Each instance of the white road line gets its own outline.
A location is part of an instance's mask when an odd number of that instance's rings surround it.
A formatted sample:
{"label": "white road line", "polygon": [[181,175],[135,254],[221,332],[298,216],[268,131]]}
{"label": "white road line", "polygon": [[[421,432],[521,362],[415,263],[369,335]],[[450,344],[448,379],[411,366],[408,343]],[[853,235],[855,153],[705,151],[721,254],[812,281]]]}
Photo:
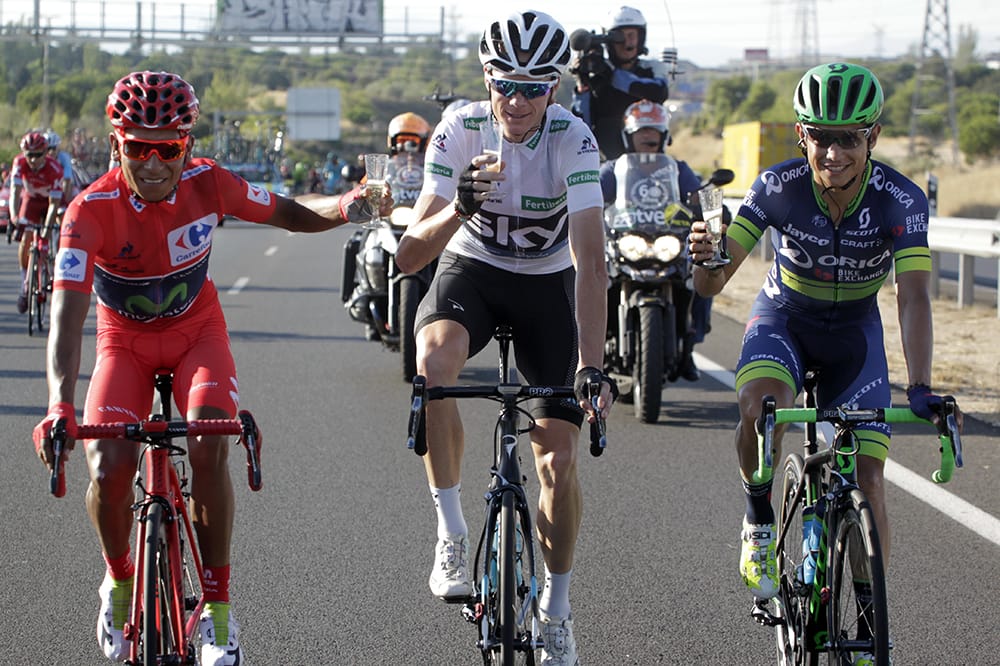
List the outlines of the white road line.
{"label": "white road line", "polygon": [[227,292],[230,295],[235,295],[240,293],[245,286],[250,282],[250,278],[245,276],[239,278],[235,281],[233,285]]}
{"label": "white road line", "polygon": [[[941,486],[890,459],[886,461],[885,472],[886,480],[958,522],[965,527],[995,544],[1000,546],[1000,520],[948,491]],[[735,388],[735,374],[695,351],[693,356],[699,369],[730,388]]]}
{"label": "white road line", "polygon": [[269,257],[272,256],[277,253],[278,249],[278,245],[274,245],[272,246],[271,246],[266,250],[264,254]]}

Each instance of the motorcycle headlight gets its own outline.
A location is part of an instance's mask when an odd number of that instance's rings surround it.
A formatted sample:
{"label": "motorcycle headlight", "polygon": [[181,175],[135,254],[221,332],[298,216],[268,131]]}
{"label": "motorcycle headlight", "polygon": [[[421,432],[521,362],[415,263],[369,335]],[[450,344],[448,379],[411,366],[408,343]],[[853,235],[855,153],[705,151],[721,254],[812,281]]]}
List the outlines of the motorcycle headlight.
{"label": "motorcycle headlight", "polygon": [[657,238],[653,245],[653,252],[657,259],[663,262],[668,262],[672,260],[680,254],[683,248],[681,241],[678,237],[671,235],[665,235]]}
{"label": "motorcycle headlight", "polygon": [[638,261],[648,257],[652,249],[648,241],[644,238],[640,236],[632,234],[627,234],[618,239],[618,249],[624,259],[628,261]]}

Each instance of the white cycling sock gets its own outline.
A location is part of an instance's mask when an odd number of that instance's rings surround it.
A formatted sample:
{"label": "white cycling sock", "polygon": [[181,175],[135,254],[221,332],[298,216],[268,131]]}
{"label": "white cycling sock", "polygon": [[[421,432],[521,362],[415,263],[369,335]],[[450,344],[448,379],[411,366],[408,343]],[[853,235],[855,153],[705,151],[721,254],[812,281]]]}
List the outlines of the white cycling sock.
{"label": "white cycling sock", "polygon": [[461,483],[449,488],[441,489],[429,486],[437,513],[438,521],[438,538],[457,534],[468,535],[468,528],[463,513],[460,501],[460,495]]}
{"label": "white cycling sock", "polygon": [[549,617],[559,617],[565,619],[570,617],[569,589],[572,570],[561,574],[553,574],[546,569],[545,578],[545,584],[539,602],[539,608],[542,615]]}

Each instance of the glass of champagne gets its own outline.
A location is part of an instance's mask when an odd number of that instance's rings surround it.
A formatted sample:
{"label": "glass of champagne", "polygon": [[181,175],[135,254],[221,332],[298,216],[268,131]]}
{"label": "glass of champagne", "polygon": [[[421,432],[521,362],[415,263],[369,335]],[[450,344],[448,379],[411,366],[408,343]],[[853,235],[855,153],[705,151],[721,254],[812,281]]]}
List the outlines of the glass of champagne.
{"label": "glass of champagne", "polygon": [[[499,173],[502,169],[502,161],[501,163],[503,140],[503,128],[497,119],[491,116],[480,123],[480,133],[482,141],[482,150],[483,154],[495,156],[495,161],[484,166],[482,170]],[[494,196],[500,184],[494,183],[491,191]]]}
{"label": "glass of champagne", "polygon": [[388,168],[389,155],[381,153],[364,154],[364,159],[366,174],[365,186],[367,191],[367,197],[372,207],[373,211],[371,222],[365,226],[376,226],[380,217],[379,212],[380,203],[385,191],[385,186]]}
{"label": "glass of champagne", "polygon": [[715,187],[709,187],[698,191],[702,212],[702,218],[706,224],[706,230],[710,235],[713,248],[713,258],[697,262],[701,266],[711,269],[719,268],[731,263],[731,259],[723,251],[720,246],[723,222],[723,189]]}

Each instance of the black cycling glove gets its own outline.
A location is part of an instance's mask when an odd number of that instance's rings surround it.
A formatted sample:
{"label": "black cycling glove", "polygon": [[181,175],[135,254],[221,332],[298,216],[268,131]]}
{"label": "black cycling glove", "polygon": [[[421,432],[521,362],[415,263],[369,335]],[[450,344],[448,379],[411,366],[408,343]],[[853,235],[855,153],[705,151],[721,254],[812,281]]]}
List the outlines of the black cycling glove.
{"label": "black cycling glove", "polygon": [[586,366],[577,371],[574,381],[574,392],[578,400],[583,401],[590,401],[592,396],[590,388],[593,383],[599,384],[605,382],[609,384],[612,394],[612,401],[616,400],[619,394],[617,383],[612,379],[597,368],[590,366]]}
{"label": "black cycling glove", "polygon": [[925,384],[919,383],[908,386],[906,392],[907,397],[911,411],[918,416],[927,420],[931,420],[935,413],[939,411],[943,402],[942,397],[933,393],[930,387]]}
{"label": "black cycling glove", "polygon": [[459,215],[467,218],[471,217],[481,209],[484,201],[475,199],[476,190],[474,188],[475,181],[472,177],[472,172],[477,169],[472,163],[459,175],[459,183],[457,187],[457,199],[455,203],[455,208]]}

